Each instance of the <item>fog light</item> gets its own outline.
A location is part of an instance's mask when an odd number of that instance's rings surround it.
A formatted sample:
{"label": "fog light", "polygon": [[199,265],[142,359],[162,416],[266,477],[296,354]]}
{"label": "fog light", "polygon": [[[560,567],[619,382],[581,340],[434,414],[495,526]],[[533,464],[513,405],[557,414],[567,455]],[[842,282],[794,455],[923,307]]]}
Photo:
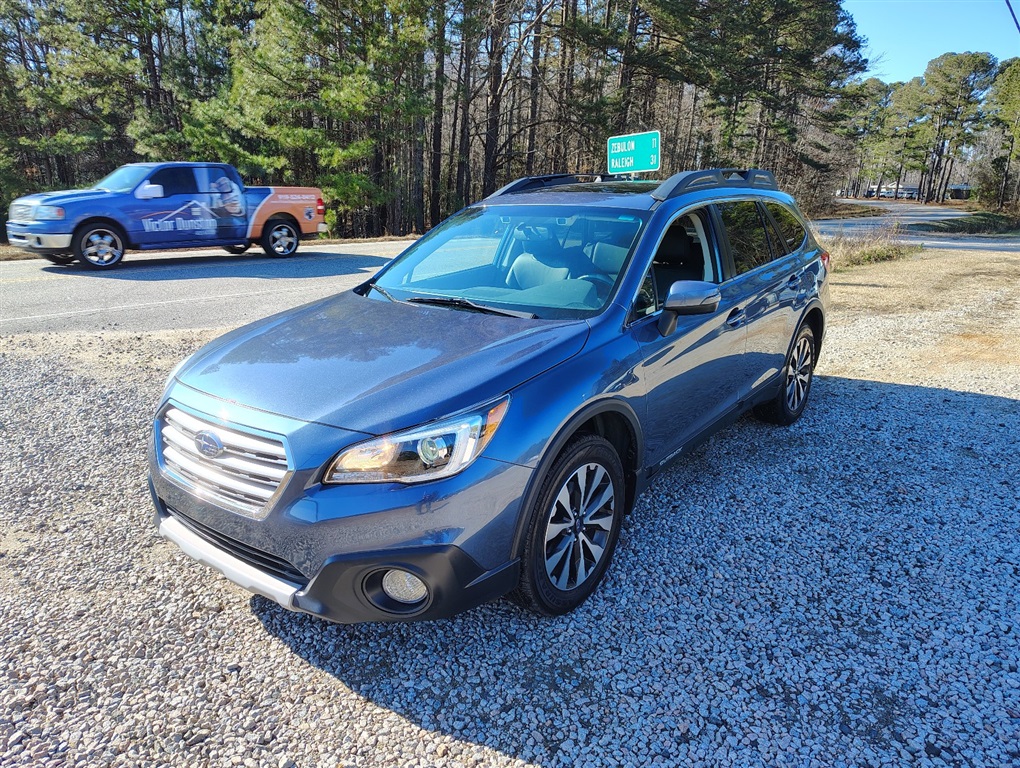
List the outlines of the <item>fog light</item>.
{"label": "fog light", "polygon": [[423,601],[428,593],[427,588],[422,580],[410,573],[402,570],[393,569],[386,572],[382,580],[382,590],[392,599],[405,604],[414,604]]}

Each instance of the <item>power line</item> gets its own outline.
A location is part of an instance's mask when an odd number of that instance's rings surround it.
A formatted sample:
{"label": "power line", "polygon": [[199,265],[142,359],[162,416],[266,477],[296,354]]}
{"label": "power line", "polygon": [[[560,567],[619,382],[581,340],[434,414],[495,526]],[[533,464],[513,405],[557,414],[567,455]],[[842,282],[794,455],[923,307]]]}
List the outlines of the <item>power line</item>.
{"label": "power line", "polygon": [[1015,24],[1017,28],[1018,32],[1020,32],[1020,21],[1018,21],[1016,14],[1013,9],[1010,0],[1005,0],[1007,7],[1008,7]]}

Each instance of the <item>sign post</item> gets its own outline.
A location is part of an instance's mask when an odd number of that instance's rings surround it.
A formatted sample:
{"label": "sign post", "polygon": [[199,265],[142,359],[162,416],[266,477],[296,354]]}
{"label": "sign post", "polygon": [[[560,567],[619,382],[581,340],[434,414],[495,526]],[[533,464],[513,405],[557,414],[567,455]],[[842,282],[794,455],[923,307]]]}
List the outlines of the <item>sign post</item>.
{"label": "sign post", "polygon": [[651,131],[610,137],[607,141],[607,165],[609,174],[625,174],[660,170],[660,131]]}

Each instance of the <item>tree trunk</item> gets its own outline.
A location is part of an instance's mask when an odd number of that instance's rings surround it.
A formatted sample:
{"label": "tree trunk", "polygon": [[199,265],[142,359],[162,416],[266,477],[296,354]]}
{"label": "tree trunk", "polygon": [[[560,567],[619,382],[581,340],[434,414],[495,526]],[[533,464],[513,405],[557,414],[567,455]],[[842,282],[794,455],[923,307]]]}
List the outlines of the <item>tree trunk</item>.
{"label": "tree trunk", "polygon": [[529,86],[529,117],[527,137],[526,160],[525,173],[529,176],[534,175],[537,146],[540,89],[542,73],[541,65],[542,45],[542,0],[535,0],[535,22],[532,34],[531,63]]}
{"label": "tree trunk", "polygon": [[507,0],[495,0],[492,8],[489,27],[488,42],[487,88],[488,92],[483,152],[482,196],[487,196],[496,190],[496,180],[503,85],[503,59],[506,51],[507,7]]}
{"label": "tree trunk", "polygon": [[441,221],[443,212],[441,190],[442,164],[442,141],[443,135],[445,76],[444,72],[446,44],[446,2],[440,0],[434,10],[435,16],[435,25],[433,49],[435,58],[433,93],[433,103],[429,197],[429,226],[434,227]]}

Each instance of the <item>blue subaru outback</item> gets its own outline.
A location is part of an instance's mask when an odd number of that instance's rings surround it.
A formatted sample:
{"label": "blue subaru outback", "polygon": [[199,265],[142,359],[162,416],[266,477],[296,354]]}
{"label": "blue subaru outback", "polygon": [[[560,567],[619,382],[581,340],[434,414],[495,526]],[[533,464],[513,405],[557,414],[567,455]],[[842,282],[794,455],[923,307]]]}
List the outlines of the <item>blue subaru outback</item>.
{"label": "blue subaru outback", "polygon": [[623,517],[661,469],[749,409],[770,422],[788,426],[805,409],[825,327],[828,255],[817,246],[794,202],[764,170],[683,172],[661,183],[561,176],[523,178],[446,220],[359,287],[241,328],[207,345],[173,371],[156,414],[151,449],[151,486],[160,534],[243,587],[293,609],[341,623],[442,618],[507,594],[543,615],[563,614],[579,605],[596,589],[610,564]]}

